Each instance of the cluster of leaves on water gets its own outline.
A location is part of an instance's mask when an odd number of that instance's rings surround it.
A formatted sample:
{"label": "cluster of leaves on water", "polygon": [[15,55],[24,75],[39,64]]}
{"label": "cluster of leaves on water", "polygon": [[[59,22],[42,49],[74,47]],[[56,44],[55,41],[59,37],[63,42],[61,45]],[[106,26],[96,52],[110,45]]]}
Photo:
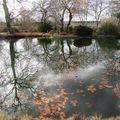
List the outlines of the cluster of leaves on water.
{"label": "cluster of leaves on water", "polygon": [[57,94],[51,97],[49,97],[43,92],[37,92],[34,96],[34,103],[38,105],[39,107],[38,106],[38,111],[39,111],[41,116],[48,117],[57,117],[64,118],[66,117],[64,112],[62,111],[65,107],[68,100],[67,94],[66,93],[62,87],[60,90],[60,91],[57,92]]}
{"label": "cluster of leaves on water", "polygon": [[[70,93],[65,89],[64,85],[58,87],[60,88],[56,90],[58,91],[51,96],[48,95],[44,92],[38,91],[34,96],[34,102],[37,106],[38,104],[38,112],[39,112],[41,116],[45,117],[49,117],[65,119],[66,118],[66,114],[65,112],[66,106],[71,105],[71,107],[76,108],[79,106],[79,100],[74,98],[74,97],[72,98],[70,97],[75,95],[82,96],[91,95],[91,96],[97,93],[98,91],[106,89],[110,89],[113,90],[113,91],[118,98],[120,98],[119,85],[116,85],[114,88],[111,84],[108,78],[104,76],[103,79],[102,77],[98,83],[93,83],[91,82],[86,85],[86,82],[82,80],[79,81],[79,86],[81,86],[81,88],[80,89],[76,89],[76,91]],[[90,101],[86,101],[85,104],[86,107],[87,105],[87,108],[92,108],[92,103]],[[110,76],[111,75],[111,71],[110,71],[106,74]]]}

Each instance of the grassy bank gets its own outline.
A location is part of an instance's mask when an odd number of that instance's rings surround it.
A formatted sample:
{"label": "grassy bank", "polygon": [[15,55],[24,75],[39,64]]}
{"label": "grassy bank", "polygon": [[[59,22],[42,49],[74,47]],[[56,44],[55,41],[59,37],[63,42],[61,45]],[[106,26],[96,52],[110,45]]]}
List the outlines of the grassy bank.
{"label": "grassy bank", "polygon": [[51,118],[47,118],[43,117],[34,118],[30,116],[24,115],[26,116],[12,117],[8,117],[7,115],[0,113],[0,120],[120,120],[120,116],[115,117],[103,118],[101,117],[103,116],[98,116],[96,115],[88,117],[82,116],[78,116],[80,117],[77,116],[75,116],[65,119],[66,118],[62,119],[53,118],[55,119]]}

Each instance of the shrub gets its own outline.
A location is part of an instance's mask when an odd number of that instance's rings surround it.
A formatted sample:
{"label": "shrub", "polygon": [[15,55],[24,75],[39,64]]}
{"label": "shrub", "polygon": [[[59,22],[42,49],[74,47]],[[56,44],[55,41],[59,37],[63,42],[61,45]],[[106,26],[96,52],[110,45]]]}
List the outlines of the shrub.
{"label": "shrub", "polygon": [[109,21],[105,22],[104,22],[99,29],[98,28],[97,34],[102,35],[118,35],[119,31],[119,30],[117,25]]}
{"label": "shrub", "polygon": [[40,22],[38,26],[38,31],[41,32],[48,32],[52,30],[52,26],[50,22],[47,22],[43,23],[45,22]]}
{"label": "shrub", "polygon": [[90,28],[86,26],[82,26],[81,25],[74,27],[74,34],[80,36],[91,36],[93,32],[93,29]]}

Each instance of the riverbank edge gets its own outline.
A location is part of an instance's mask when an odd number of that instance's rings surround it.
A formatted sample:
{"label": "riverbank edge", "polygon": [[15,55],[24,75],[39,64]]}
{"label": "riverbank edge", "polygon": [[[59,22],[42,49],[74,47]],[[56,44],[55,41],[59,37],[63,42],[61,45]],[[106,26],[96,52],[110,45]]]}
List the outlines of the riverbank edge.
{"label": "riverbank edge", "polygon": [[78,36],[73,34],[69,34],[65,33],[67,34],[59,33],[61,34],[56,33],[54,34],[48,33],[34,32],[16,32],[11,34],[6,32],[2,32],[1,34],[0,32],[0,38],[18,38],[33,37],[39,37],[54,38],[89,38],[93,39],[106,37],[107,38],[120,38],[120,35],[99,35],[85,36]]}

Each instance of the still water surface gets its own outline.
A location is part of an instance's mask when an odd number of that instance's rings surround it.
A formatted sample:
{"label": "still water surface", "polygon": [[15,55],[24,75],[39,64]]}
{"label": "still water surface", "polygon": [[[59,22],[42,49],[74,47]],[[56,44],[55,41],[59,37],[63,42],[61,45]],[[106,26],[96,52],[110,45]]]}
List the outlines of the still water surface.
{"label": "still water surface", "polygon": [[[60,39],[58,38],[54,39],[44,38],[26,38],[17,40],[9,39],[10,40],[2,39],[0,42],[0,110],[9,114],[10,115],[18,115],[29,114],[35,116],[46,113],[46,115],[50,114],[53,115],[60,114],[57,112],[64,112],[67,117],[71,116],[73,114],[85,114],[89,115],[98,114],[106,116],[120,115],[120,51],[120,40],[108,38],[104,39],[102,38],[97,40],[93,39],[82,38],[64,38]],[[50,109],[52,111],[47,111]]]}

